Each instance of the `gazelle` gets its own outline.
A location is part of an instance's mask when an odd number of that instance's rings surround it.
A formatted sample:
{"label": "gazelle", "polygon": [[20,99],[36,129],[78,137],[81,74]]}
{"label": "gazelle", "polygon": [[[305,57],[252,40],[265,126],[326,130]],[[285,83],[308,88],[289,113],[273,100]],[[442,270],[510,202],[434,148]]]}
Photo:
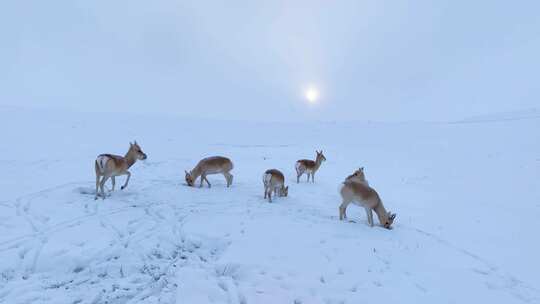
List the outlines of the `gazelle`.
{"label": "gazelle", "polygon": [[307,182],[309,182],[309,178],[311,173],[312,181],[314,184],[314,176],[317,171],[320,167],[323,161],[327,161],[324,155],[322,149],[320,152],[316,150],[316,157],[315,161],[311,160],[304,159],[296,161],[295,167],[297,174],[297,183],[299,183],[300,177],[305,173],[307,173]]}
{"label": "gazelle", "polygon": [[138,160],[143,160],[147,158],[147,156],[141,149],[135,140],[135,143],[130,143],[130,147],[127,153],[123,157],[121,156],[109,154],[100,154],[95,161],[96,185],[96,190],[95,199],[98,199],[98,188],[100,188],[102,198],[105,199],[104,185],[109,178],[111,178],[112,184],[112,191],[114,191],[115,185],[115,176],[128,175],[125,183],[121,188],[122,190],[126,188],[130,179],[131,173],[127,170]]}
{"label": "gazelle", "polygon": [[369,186],[369,184],[366,178],[365,179],[364,167],[361,167],[352,174],[348,176],[345,180],[346,181],[355,181],[363,183],[368,186]]}
{"label": "gazelle", "polygon": [[285,181],[284,176],[279,170],[275,169],[268,169],[263,175],[263,182],[265,190],[264,195],[265,200],[268,197],[269,202],[272,202],[272,193],[274,192],[280,197],[286,197],[288,194],[288,186],[285,187],[284,182]]}
{"label": "gazelle", "polygon": [[397,214],[392,214],[391,212],[387,212],[377,192],[365,183],[351,179],[345,181],[341,187],[340,192],[342,199],[342,203],[339,207],[339,216],[340,220],[346,219],[346,211],[347,207],[351,202],[365,208],[366,213],[368,220],[368,224],[373,228],[373,210],[377,215],[380,223],[384,228],[391,229],[391,226]]}
{"label": "gazelle", "polygon": [[185,170],[185,179],[188,186],[194,186],[196,180],[200,177],[200,187],[204,186],[203,185],[203,181],[205,181],[210,189],[211,185],[207,179],[207,175],[216,174],[223,174],[225,178],[227,183],[227,187],[232,186],[233,176],[230,172],[233,168],[233,164],[231,160],[225,157],[219,156],[214,156],[200,160],[196,166],[189,172]]}

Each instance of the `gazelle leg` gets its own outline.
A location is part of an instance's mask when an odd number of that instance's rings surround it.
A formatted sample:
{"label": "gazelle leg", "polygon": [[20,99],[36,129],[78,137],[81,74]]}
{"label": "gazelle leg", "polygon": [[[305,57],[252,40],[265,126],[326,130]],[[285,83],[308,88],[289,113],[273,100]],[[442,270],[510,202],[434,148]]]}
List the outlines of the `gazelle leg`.
{"label": "gazelle leg", "polygon": [[115,176],[112,176],[111,178],[112,186],[112,190],[110,191],[114,191],[115,189]]}
{"label": "gazelle leg", "polygon": [[367,215],[368,223],[370,227],[373,227],[373,216],[372,209],[365,207],[366,215]]}
{"label": "gazelle leg", "polygon": [[96,174],[96,187],[95,196],[95,200],[97,200],[99,191],[100,179],[100,175]]}
{"label": "gazelle leg", "polygon": [[103,200],[105,199],[105,195],[104,186],[106,181],[108,180],[109,176],[103,176],[103,177],[100,183],[100,186],[102,198]]}
{"label": "gazelle leg", "polygon": [[232,183],[232,175],[228,172],[224,172],[223,174],[225,178],[227,183],[227,187],[229,187]]}
{"label": "gazelle leg", "polygon": [[211,188],[211,185],[208,180],[205,174],[204,179],[208,185],[209,188]]}
{"label": "gazelle leg", "polygon": [[127,178],[124,185],[121,188],[121,190],[125,189],[128,185],[131,175],[132,174],[128,171],[126,171]]}
{"label": "gazelle leg", "polygon": [[315,172],[312,172],[311,177],[312,175],[312,183],[314,183],[314,178]]}
{"label": "gazelle leg", "polygon": [[268,199],[271,204],[272,200],[272,196],[271,198],[273,190],[271,187],[268,192]]}
{"label": "gazelle leg", "polygon": [[349,203],[350,205],[350,201],[345,201],[345,199],[339,207],[339,214],[340,220],[346,219],[347,218],[346,214],[346,210]]}
{"label": "gazelle leg", "polygon": [[267,189],[265,186],[264,193],[264,199],[268,198],[267,197]]}
{"label": "gazelle leg", "polygon": [[297,172],[297,183],[299,183],[300,176],[303,174]]}

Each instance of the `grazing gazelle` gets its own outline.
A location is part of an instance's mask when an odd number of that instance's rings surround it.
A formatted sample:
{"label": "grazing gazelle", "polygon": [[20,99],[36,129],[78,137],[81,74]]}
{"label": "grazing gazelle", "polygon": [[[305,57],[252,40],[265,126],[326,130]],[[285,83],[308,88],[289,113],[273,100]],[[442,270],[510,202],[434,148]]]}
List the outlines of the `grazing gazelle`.
{"label": "grazing gazelle", "polygon": [[350,179],[343,182],[340,192],[342,199],[342,203],[339,207],[339,216],[340,220],[346,219],[346,211],[347,207],[351,202],[365,208],[368,220],[368,224],[373,228],[373,216],[372,211],[375,211],[378,217],[380,224],[387,229],[391,229],[391,226],[397,214],[392,214],[391,212],[387,212],[377,192],[365,183],[357,181],[353,179]]}
{"label": "grazing gazelle", "polygon": [[127,153],[123,157],[121,156],[109,154],[100,154],[95,161],[96,185],[96,190],[95,199],[98,199],[98,188],[100,188],[102,198],[105,199],[104,184],[111,177],[112,185],[112,191],[114,191],[115,185],[115,176],[128,175],[125,183],[121,188],[122,190],[127,187],[131,174],[128,170],[138,159],[143,160],[147,158],[147,156],[141,149],[135,140],[135,143],[130,143],[130,147]]}
{"label": "grazing gazelle", "polygon": [[369,184],[366,178],[365,179],[364,167],[361,167],[352,174],[348,176],[345,180],[346,181],[354,181],[363,183],[369,186]]}
{"label": "grazing gazelle", "polygon": [[316,157],[315,161],[311,160],[304,159],[296,161],[295,167],[297,174],[297,183],[299,183],[300,177],[305,173],[307,173],[307,181],[309,182],[310,173],[313,184],[314,182],[314,176],[317,171],[321,165],[323,161],[327,161],[324,155],[322,149],[320,152],[316,150]]}
{"label": "grazing gazelle", "polygon": [[229,172],[234,168],[233,164],[231,160],[225,157],[219,156],[214,156],[212,157],[208,157],[201,160],[198,163],[190,172],[185,171],[185,177],[186,183],[190,186],[194,186],[196,179],[200,177],[200,187],[204,186],[203,185],[203,181],[207,182],[209,189],[211,186],[207,178],[207,175],[216,174],[223,174],[225,178],[227,183],[227,187],[231,186],[233,179],[233,175]]}
{"label": "grazing gazelle", "polygon": [[275,169],[269,169],[264,173],[263,178],[263,182],[265,190],[264,195],[265,200],[268,197],[269,202],[272,202],[272,192],[276,192],[279,197],[286,197],[288,194],[288,186],[285,187],[284,182],[285,182],[284,175],[279,170]]}

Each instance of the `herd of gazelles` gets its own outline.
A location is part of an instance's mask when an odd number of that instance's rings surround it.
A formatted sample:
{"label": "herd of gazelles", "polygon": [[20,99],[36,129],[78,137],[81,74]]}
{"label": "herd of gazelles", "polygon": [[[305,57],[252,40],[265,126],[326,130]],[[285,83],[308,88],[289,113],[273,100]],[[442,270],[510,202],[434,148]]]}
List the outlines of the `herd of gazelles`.
{"label": "herd of gazelles", "polygon": [[[346,219],[346,209],[349,204],[353,203],[365,208],[369,225],[373,227],[373,211],[377,214],[380,224],[389,230],[396,216],[386,210],[377,192],[370,187],[365,177],[363,168],[361,168],[345,179],[340,189],[342,200],[339,210],[339,216],[340,220]],[[121,189],[125,189],[128,184],[131,174],[128,170],[137,160],[145,160],[147,156],[136,142],[131,143],[128,152],[123,156],[108,154],[100,154],[95,161],[96,185],[96,192],[95,199],[97,199],[99,192],[104,200],[105,196],[104,186],[107,180],[111,177],[112,188],[114,192],[116,176],[127,175],[127,179]],[[191,171],[185,171],[185,178],[187,185],[194,186],[196,180],[200,177],[200,188],[204,181],[211,187],[206,175],[223,174],[228,187],[232,184],[233,176],[230,172],[233,168],[233,164],[230,159],[220,156],[214,156],[202,159]],[[271,202],[273,193],[281,197],[288,196],[288,186],[285,186],[285,177],[278,169],[269,169],[263,174],[264,198]],[[314,175],[326,159],[321,150],[317,152],[315,161],[304,159],[297,161],[295,167],[297,174],[297,184],[302,176],[305,172],[309,183],[309,176],[314,183]]]}

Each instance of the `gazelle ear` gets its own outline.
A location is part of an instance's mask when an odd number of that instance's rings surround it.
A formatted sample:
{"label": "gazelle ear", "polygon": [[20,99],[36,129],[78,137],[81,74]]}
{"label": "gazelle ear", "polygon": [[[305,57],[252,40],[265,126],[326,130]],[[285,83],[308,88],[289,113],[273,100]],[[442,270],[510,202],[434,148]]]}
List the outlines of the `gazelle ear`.
{"label": "gazelle ear", "polygon": [[188,175],[189,174],[187,170],[185,170],[185,174]]}
{"label": "gazelle ear", "polygon": [[137,141],[135,140],[134,139],[134,144],[137,145]]}

